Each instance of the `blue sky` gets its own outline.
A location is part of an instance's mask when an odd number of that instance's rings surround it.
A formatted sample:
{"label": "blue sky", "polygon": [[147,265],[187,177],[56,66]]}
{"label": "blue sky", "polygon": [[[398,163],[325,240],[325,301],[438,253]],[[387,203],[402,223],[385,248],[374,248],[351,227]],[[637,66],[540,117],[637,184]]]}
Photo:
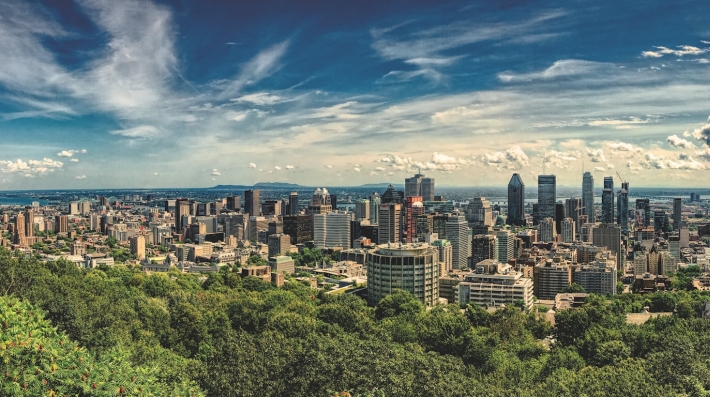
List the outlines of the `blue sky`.
{"label": "blue sky", "polygon": [[327,186],[399,181],[419,168],[443,185],[504,185],[515,171],[531,186],[544,165],[564,185],[580,185],[583,168],[600,177],[618,172],[634,186],[695,186],[706,177],[710,163],[710,27],[707,23],[708,1],[504,1],[488,2],[201,1],[57,1],[33,2],[6,0],[0,3],[0,189],[139,187],[195,187],[275,181]]}

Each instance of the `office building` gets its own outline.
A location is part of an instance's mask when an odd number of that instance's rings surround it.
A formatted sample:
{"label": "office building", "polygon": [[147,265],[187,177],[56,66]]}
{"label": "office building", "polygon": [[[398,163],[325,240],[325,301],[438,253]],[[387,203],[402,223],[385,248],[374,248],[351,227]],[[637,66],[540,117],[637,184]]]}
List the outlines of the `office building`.
{"label": "office building", "polygon": [[398,203],[391,203],[387,204],[381,204],[379,210],[378,239],[378,244],[395,243],[400,242],[400,224],[402,205]]}
{"label": "office building", "polygon": [[602,194],[602,212],[601,223],[611,224],[615,223],[614,208],[613,177],[609,176],[610,177],[604,177],[604,182]]}
{"label": "office building", "polygon": [[496,235],[480,234],[478,235],[474,235],[472,241],[472,249],[471,260],[469,268],[475,269],[475,265],[484,260],[491,259],[498,261],[498,243]]}
{"label": "office building", "polygon": [[617,224],[621,227],[621,231],[622,235],[628,237],[629,233],[629,218],[628,220],[629,212],[628,198],[629,196],[629,186],[628,182],[622,181],[621,190],[618,191],[617,196]]}
{"label": "office building", "polygon": [[466,211],[466,219],[470,226],[492,226],[493,224],[492,209],[489,201],[484,197],[477,197],[471,200]]}
{"label": "office building", "polygon": [[15,218],[14,239],[14,243],[23,246],[27,246],[26,229],[26,221],[24,213],[18,213]]}
{"label": "office building", "polygon": [[647,227],[651,226],[651,217],[650,202],[648,198],[643,199],[636,199],[636,218],[638,226]]}
{"label": "office building", "polygon": [[79,206],[80,214],[84,216],[88,215],[91,211],[91,203],[88,201],[82,201]]}
{"label": "office building", "polygon": [[141,235],[137,235],[139,236],[134,236],[129,239],[130,243],[130,250],[131,254],[135,256],[137,260],[141,260],[145,259],[146,255],[145,248],[145,237]]}
{"label": "office building", "polygon": [[398,203],[403,204],[405,196],[403,191],[399,191],[394,189],[394,187],[390,184],[382,195],[380,199],[382,204]]}
{"label": "office building", "polygon": [[502,263],[506,263],[510,260],[515,258],[515,236],[510,230],[504,229],[496,232],[497,248],[498,261]]}
{"label": "office building", "polygon": [[533,303],[533,281],[528,278],[524,278],[520,272],[515,272],[511,265],[499,263],[494,260],[487,260],[477,264],[473,272],[466,275],[464,281],[456,284],[454,293],[455,303],[460,304],[474,303],[481,306],[490,307],[510,306],[522,302],[525,308],[530,308]]}
{"label": "office building", "polygon": [[287,254],[290,250],[291,246],[291,238],[289,235],[282,233],[276,234],[270,234],[268,238],[268,257],[274,257],[279,256]]}
{"label": "office building", "polygon": [[337,247],[344,249],[349,249],[351,244],[350,223],[352,218],[350,213],[344,212],[334,212],[315,214],[313,216],[313,239],[315,248],[321,249]]}
{"label": "office building", "polygon": [[83,257],[86,253],[86,247],[82,242],[78,241],[74,241],[71,246],[70,251],[71,255],[77,256],[81,256]]}
{"label": "office building", "polygon": [[333,211],[333,209],[330,194],[326,188],[317,188],[313,195],[308,207],[308,214],[325,214]]}
{"label": "office building", "polygon": [[244,213],[250,216],[260,216],[260,191],[255,189],[253,190],[244,190]]}
{"label": "office building", "polygon": [[669,217],[665,210],[657,210],[659,209],[653,211],[654,227],[656,233],[661,232],[667,233],[671,231],[672,228],[669,221]]}
{"label": "office building", "polygon": [[508,197],[507,216],[506,223],[512,225],[521,226],[525,225],[525,215],[524,211],[525,205],[525,186],[519,174],[514,172],[508,185]]}
{"label": "office building", "polygon": [[605,247],[615,255],[617,260],[616,262],[617,270],[622,270],[623,268],[625,254],[622,250],[621,237],[621,230],[618,225],[608,224],[600,224],[592,228],[592,241],[594,246],[601,247]]}
{"label": "office building", "polygon": [[373,192],[373,193],[370,197],[370,223],[373,225],[377,225],[379,222],[379,208],[381,204],[381,200],[379,195],[377,192]]}
{"label": "office building", "polygon": [[393,293],[397,290],[404,290],[411,293],[427,306],[433,306],[437,303],[439,296],[439,277],[440,273],[439,254],[437,249],[425,243],[416,244],[381,244],[373,251],[367,253],[365,260],[367,268],[368,298],[371,304],[376,304],[383,298]]}
{"label": "office building", "polygon": [[361,199],[356,202],[355,209],[355,215],[356,219],[366,220],[370,220],[370,199]]}
{"label": "office building", "polygon": [[468,263],[468,258],[470,255],[470,251],[471,245],[470,241],[468,224],[464,216],[455,214],[449,216],[446,225],[446,238],[451,242],[453,259],[452,262],[452,266],[454,269],[458,269],[466,267]]}
{"label": "office building", "polygon": [[673,201],[673,230],[676,231],[680,229],[681,225],[682,217],[681,219],[682,213],[682,199],[680,198],[674,198]]}
{"label": "office building", "polygon": [[556,215],[556,175],[538,175],[538,205],[537,209],[538,217],[538,221],[541,219],[550,218],[555,219]]}
{"label": "office building", "polygon": [[282,210],[282,200],[267,200],[262,203],[261,208],[262,215],[267,216],[282,216],[281,208]]}
{"label": "office building", "polygon": [[410,196],[406,197],[405,216],[405,228],[404,232],[405,240],[408,243],[417,242],[416,217],[424,214],[424,209],[421,196]]}
{"label": "office building", "polygon": [[297,192],[291,192],[289,195],[288,204],[289,214],[292,215],[297,215],[300,213],[299,196]]}
{"label": "office building", "polygon": [[570,243],[575,241],[575,223],[572,218],[568,217],[562,220],[561,225],[561,232],[562,242]]}
{"label": "office building", "polygon": [[538,225],[539,233],[539,240],[543,242],[551,242],[556,241],[556,234],[557,236],[556,228],[556,224],[553,218],[548,217],[540,220]]}
{"label": "office building", "polygon": [[268,263],[270,267],[271,272],[276,273],[280,273],[291,274],[295,273],[295,260],[288,256],[278,255],[279,256],[269,257]]}
{"label": "office building", "polygon": [[425,177],[423,174],[417,174],[413,177],[405,179],[405,186],[404,197],[417,196],[421,196],[423,201],[434,201],[434,179]]}
{"label": "office building", "polygon": [[25,236],[29,238],[35,237],[34,236],[34,228],[35,230],[34,221],[34,211],[30,209],[28,209],[25,213]]}
{"label": "office building", "polygon": [[590,222],[594,223],[596,220],[594,208],[594,179],[593,175],[589,172],[585,172],[583,175],[582,198],[582,214],[587,215]]}
{"label": "office building", "polygon": [[191,211],[192,201],[185,199],[177,199],[175,202],[175,231],[180,234],[183,228],[183,227],[190,223],[183,223],[185,216],[191,215]]}
{"label": "office building", "polygon": [[580,216],[582,216],[582,203],[581,199],[575,198],[573,197],[565,200],[565,212],[566,216],[572,219],[575,225],[575,228],[577,228],[581,225],[580,220]]}
{"label": "office building", "polygon": [[535,266],[533,270],[534,290],[534,295],[539,299],[549,300],[554,299],[557,294],[561,292],[572,283],[572,271],[568,264],[563,261],[556,261],[549,258],[545,263]]}
{"label": "office building", "polygon": [[226,209],[230,211],[241,212],[241,196],[228,196],[226,199]]}
{"label": "office building", "polygon": [[70,202],[69,207],[69,215],[78,215],[80,214],[79,203],[80,202]]}
{"label": "office building", "polygon": [[291,244],[292,245],[302,244],[313,240],[313,233],[312,228],[313,224],[309,215],[291,215],[283,217],[283,233],[289,235]]}

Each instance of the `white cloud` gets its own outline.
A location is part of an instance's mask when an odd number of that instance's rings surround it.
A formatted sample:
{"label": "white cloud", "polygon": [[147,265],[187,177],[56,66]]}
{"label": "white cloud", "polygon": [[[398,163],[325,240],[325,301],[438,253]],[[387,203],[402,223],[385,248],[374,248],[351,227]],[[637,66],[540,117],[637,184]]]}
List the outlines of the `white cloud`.
{"label": "white cloud", "polygon": [[159,133],[159,131],[156,127],[148,125],[142,125],[137,127],[120,130],[116,130],[110,131],[110,134],[122,136],[130,138],[134,138],[145,139],[152,138],[156,137]]}
{"label": "white cloud", "polygon": [[254,84],[273,74],[275,72],[280,69],[280,60],[286,52],[290,43],[288,39],[270,47],[260,52],[243,66],[236,78],[227,84],[223,90],[222,96],[228,98],[239,92],[244,86]]}
{"label": "white cloud", "polygon": [[699,55],[704,53],[708,51],[708,49],[703,49],[696,47],[688,45],[682,45],[677,47],[678,49],[676,50],[661,46],[655,46],[656,50],[652,51],[645,51],[641,53],[643,57],[659,58],[669,54],[674,55],[680,57],[687,55]]}
{"label": "white cloud", "polygon": [[212,169],[211,175],[214,176],[221,176],[221,173],[216,169]]}
{"label": "white cloud", "polygon": [[86,176],[84,175],[79,175],[81,176],[76,176],[75,179],[86,179]]}
{"label": "white cloud", "polygon": [[248,167],[254,169],[256,168],[256,164],[254,163],[249,163]]}
{"label": "white cloud", "polygon": [[379,172],[385,171],[385,168],[383,167],[376,167],[375,170],[377,171],[381,171]]}
{"label": "white cloud", "polygon": [[499,73],[497,77],[500,81],[505,83],[528,82],[539,80],[552,80],[558,78],[592,73],[597,72],[602,69],[613,69],[613,65],[604,63],[572,59],[558,60],[544,71],[518,74],[509,71],[507,72]]}
{"label": "white cloud", "polygon": [[593,149],[587,148],[587,153],[592,162],[607,162],[606,157],[605,157],[602,149]]}
{"label": "white cloud", "polygon": [[237,121],[237,122],[245,120],[249,114],[249,112],[244,112],[230,111],[226,113],[225,113],[224,117],[228,120],[233,121]]}
{"label": "white cloud", "polygon": [[600,166],[596,166],[594,169],[595,172],[604,172],[605,170],[605,168]]}
{"label": "white cloud", "polygon": [[73,158],[69,161],[72,162],[78,162],[80,161],[76,158]]}
{"label": "white cloud", "polygon": [[634,161],[628,160],[626,165],[632,174],[639,174],[640,171],[643,170],[643,167],[636,165]]}
{"label": "white cloud", "polygon": [[360,168],[356,167],[355,168],[354,166],[353,171],[358,172],[362,171],[361,170]]}
{"label": "white cloud", "polygon": [[288,169],[293,169],[296,168],[292,165],[286,165],[285,168]]}
{"label": "white cloud", "polygon": [[328,164],[324,166],[327,167],[325,168],[332,169],[333,167],[333,165],[329,164]]}
{"label": "white cloud", "polygon": [[280,166],[274,166],[274,169],[278,171],[282,169],[281,168]]}
{"label": "white cloud", "polygon": [[617,129],[626,129],[635,128],[639,124],[646,124],[658,121],[652,118],[642,119],[635,117],[628,117],[630,118],[614,119],[602,119],[590,121],[588,124],[589,126],[598,127],[609,127]]}
{"label": "white cloud", "polygon": [[273,95],[266,92],[259,92],[241,96],[231,100],[238,103],[249,103],[254,105],[261,106],[273,105],[284,101],[283,97],[277,95]]}
{"label": "white cloud", "polygon": [[702,142],[706,145],[710,146],[710,116],[707,121],[704,125],[693,130],[692,135],[694,137],[698,140]]}
{"label": "white cloud", "polygon": [[49,158],[45,158],[41,160],[35,160],[31,159],[26,162],[20,159],[14,161],[0,160],[0,172],[7,173],[20,173],[27,177],[32,177],[45,174],[50,172],[54,172],[57,169],[62,169],[64,164],[60,161],[53,160]]}
{"label": "white cloud", "polygon": [[620,142],[605,142],[605,146],[612,151],[619,152],[630,152],[639,153],[644,150],[630,143]]}
{"label": "white cloud", "polygon": [[57,153],[57,156],[62,157],[72,157],[75,152],[76,154],[76,151],[74,150],[62,150],[61,152]]}
{"label": "white cloud", "polygon": [[687,140],[681,138],[674,134],[674,135],[670,136],[667,138],[667,142],[672,146],[678,148],[689,149],[693,149],[697,147],[691,142]]}

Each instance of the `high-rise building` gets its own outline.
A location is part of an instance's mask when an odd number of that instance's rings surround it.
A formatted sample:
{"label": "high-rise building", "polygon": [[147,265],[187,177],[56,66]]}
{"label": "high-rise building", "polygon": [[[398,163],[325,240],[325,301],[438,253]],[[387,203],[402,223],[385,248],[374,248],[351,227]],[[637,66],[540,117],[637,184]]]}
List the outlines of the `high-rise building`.
{"label": "high-rise building", "polygon": [[648,198],[643,199],[636,199],[636,214],[639,226],[645,227],[652,226],[650,221],[651,217],[650,202]]}
{"label": "high-rise building", "polygon": [[567,215],[565,209],[565,204],[563,203],[555,203],[555,215],[554,219],[556,227],[556,231],[558,234],[561,230],[561,223],[563,219],[567,217]]}
{"label": "high-rise building", "polygon": [[587,215],[590,222],[594,223],[596,219],[595,217],[594,204],[594,180],[593,175],[589,172],[585,172],[583,175],[582,198],[582,214]]}
{"label": "high-rise building", "polygon": [[544,218],[539,221],[539,240],[543,242],[551,242],[556,241],[557,230],[555,220],[549,217],[548,218]]}
{"label": "high-rise building", "polygon": [[34,237],[34,213],[35,212],[30,209],[25,212],[25,236],[29,238]]}
{"label": "high-rise building", "polygon": [[555,219],[556,215],[555,205],[556,203],[556,175],[538,175],[538,221],[541,219],[550,218]]}
{"label": "high-rise building", "polygon": [[404,235],[405,233],[405,239],[407,243],[417,242],[416,217],[424,214],[424,208],[421,196],[410,196],[406,198],[405,217],[406,217]]}
{"label": "high-rise building", "polygon": [[377,225],[379,222],[379,210],[381,202],[380,196],[377,192],[373,192],[373,193],[370,197],[370,223],[373,225]]}
{"label": "high-rise building", "polygon": [[439,281],[440,269],[439,254],[437,249],[427,244],[383,244],[378,246],[376,250],[367,253],[365,259],[367,267],[368,299],[371,304],[376,304],[383,298],[393,293],[397,290],[404,290],[411,293],[427,306],[435,305],[439,297]]}
{"label": "high-rise building", "polygon": [[618,191],[617,196],[617,223],[621,228],[622,235],[628,237],[629,233],[629,218],[628,220],[629,210],[628,200],[629,194],[629,186],[628,182],[622,181],[622,185],[621,190]]}
{"label": "high-rise building", "polygon": [[472,242],[472,249],[471,260],[469,268],[475,269],[475,265],[484,260],[491,259],[498,261],[498,243],[496,235],[480,234],[473,236]]}
{"label": "high-rise building", "polygon": [[324,214],[333,211],[332,203],[330,195],[326,188],[317,188],[313,195],[310,203],[308,207],[308,214]]}
{"label": "high-rise building", "polygon": [[270,234],[268,238],[268,247],[269,257],[274,257],[284,255],[289,252],[291,245],[291,239],[289,235],[282,233],[276,234]]}
{"label": "high-rise building", "polygon": [[492,209],[489,201],[484,197],[476,197],[470,202],[466,211],[466,219],[471,226],[492,226],[493,224]]}
{"label": "high-rise building", "polygon": [[241,196],[228,196],[226,199],[226,208],[231,211],[237,211],[237,212],[241,211]]}
{"label": "high-rise building", "polygon": [[313,215],[313,240],[316,248],[321,249],[333,247],[340,247],[344,249],[349,249],[351,244],[350,226],[351,214],[346,212],[337,212],[333,212],[316,214]]}
{"label": "high-rise building", "polygon": [[572,272],[568,264],[561,262],[556,262],[549,258],[544,264],[535,266],[533,270],[534,288],[534,293],[537,298],[546,300],[555,299],[555,296],[572,283]]}
{"label": "high-rise building", "polygon": [[676,231],[680,229],[681,225],[682,203],[682,199],[680,198],[674,198],[673,201],[673,230]]}
{"label": "high-rise building", "polygon": [[601,223],[611,224],[615,224],[614,207],[613,177],[609,176],[604,178],[604,182],[602,194],[602,212]]}
{"label": "high-rise building", "polygon": [[250,216],[256,216],[260,215],[260,191],[255,189],[251,190],[244,190],[244,213]]}
{"label": "high-rise building", "polygon": [[567,243],[574,242],[576,234],[575,231],[575,224],[572,218],[568,217],[562,220],[561,227],[561,231],[562,241]]}
{"label": "high-rise building", "polygon": [[55,233],[67,233],[68,231],[68,216],[64,215],[58,215],[56,216],[55,217]]}
{"label": "high-rise building", "polygon": [[453,259],[452,260],[452,265],[454,269],[459,269],[467,266],[470,253],[471,244],[469,238],[469,231],[468,224],[464,216],[455,214],[449,216],[446,225],[446,238],[451,242]]}
{"label": "high-rise building", "polygon": [[14,243],[23,246],[27,246],[26,232],[25,227],[26,229],[26,221],[24,213],[19,213],[16,215],[15,222],[14,239]]}
{"label": "high-rise building", "polygon": [[301,244],[313,240],[313,233],[312,228],[313,226],[310,215],[291,215],[283,217],[283,232],[290,236],[292,246],[293,245]]}
{"label": "high-rise building", "polygon": [[331,194],[330,197],[330,203],[333,211],[337,211],[338,210],[337,201],[337,196],[333,194]]}
{"label": "high-rise building", "polygon": [[80,208],[79,208],[81,215],[85,215],[84,216],[88,215],[91,211],[91,203],[88,201],[84,201],[80,203]]}
{"label": "high-rise building", "polygon": [[79,206],[79,202],[70,202],[69,207],[69,214],[72,215],[78,215],[80,212]]}
{"label": "high-rise building", "polygon": [[449,271],[453,269],[453,247],[450,241],[445,239],[438,239],[431,242],[431,246],[437,248],[439,255],[439,261],[445,271]]}
{"label": "high-rise building", "polygon": [[356,202],[355,209],[355,213],[356,219],[366,220],[370,220],[370,199],[361,199]]}
{"label": "high-rise building", "polygon": [[454,304],[473,303],[481,306],[492,307],[508,306],[522,302],[525,308],[530,308],[533,303],[533,281],[528,278],[523,277],[522,273],[516,271],[508,264],[499,263],[494,260],[487,260],[477,264],[474,272],[466,275],[465,279],[454,287]]}
{"label": "high-rise building", "polygon": [[504,229],[496,232],[498,261],[505,264],[511,259],[514,259],[515,247],[515,236],[510,230]]}
{"label": "high-rise building", "polygon": [[574,197],[565,200],[565,211],[566,217],[571,218],[575,225],[575,228],[577,228],[581,225],[580,221],[580,217],[582,214],[582,204],[581,199],[575,198]]}
{"label": "high-rise building", "polygon": [[594,227],[592,231],[592,241],[594,246],[601,247],[605,247],[614,254],[616,255],[617,262],[616,265],[618,270],[621,270],[624,262],[625,253],[622,252],[621,237],[621,228],[617,225],[603,223]]}
{"label": "high-rise building", "polygon": [[508,185],[508,193],[507,224],[520,226],[525,225],[525,216],[524,212],[525,202],[525,186],[519,174],[514,172]]}
{"label": "high-rise building", "polygon": [[281,216],[282,202],[281,200],[266,200],[261,206],[261,211],[264,216],[268,216],[270,215],[277,216]]}
{"label": "high-rise building", "polygon": [[378,244],[396,243],[400,242],[400,220],[402,205],[398,203],[391,203],[387,204],[381,204],[379,210],[378,239],[379,239]]}
{"label": "high-rise building", "polygon": [[192,201],[185,199],[177,199],[175,203],[175,231],[179,233],[183,230],[183,227],[187,225],[183,223],[183,219],[186,215],[189,216],[191,212],[191,207]]}
{"label": "high-rise building", "polygon": [[405,179],[405,188],[404,197],[416,196],[420,196],[424,199],[421,201],[434,201],[434,179],[425,177],[423,174],[417,174],[413,177]]}
{"label": "high-rise building", "polygon": [[404,201],[405,195],[403,191],[398,191],[390,184],[387,188],[383,194],[380,199],[382,204],[397,203],[403,203]]}
{"label": "high-rise building", "polygon": [[131,237],[129,241],[130,241],[130,250],[131,254],[135,256],[137,260],[142,260],[146,258],[145,245],[145,237],[141,235],[136,235],[138,236]]}
{"label": "high-rise building", "polygon": [[297,192],[291,192],[289,195],[288,206],[290,214],[291,215],[298,215],[300,211],[299,202],[299,197]]}

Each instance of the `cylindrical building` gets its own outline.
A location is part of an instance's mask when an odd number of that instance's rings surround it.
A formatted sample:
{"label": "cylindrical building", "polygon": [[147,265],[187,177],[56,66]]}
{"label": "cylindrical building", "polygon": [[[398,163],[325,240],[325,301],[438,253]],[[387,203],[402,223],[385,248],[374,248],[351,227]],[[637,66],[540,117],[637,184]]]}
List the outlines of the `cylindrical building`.
{"label": "cylindrical building", "polygon": [[374,251],[367,254],[366,258],[368,285],[368,298],[371,303],[375,304],[383,298],[398,289],[404,290],[411,293],[428,306],[433,306],[439,298],[439,275],[440,269],[438,249],[422,242],[417,244],[382,244]]}

